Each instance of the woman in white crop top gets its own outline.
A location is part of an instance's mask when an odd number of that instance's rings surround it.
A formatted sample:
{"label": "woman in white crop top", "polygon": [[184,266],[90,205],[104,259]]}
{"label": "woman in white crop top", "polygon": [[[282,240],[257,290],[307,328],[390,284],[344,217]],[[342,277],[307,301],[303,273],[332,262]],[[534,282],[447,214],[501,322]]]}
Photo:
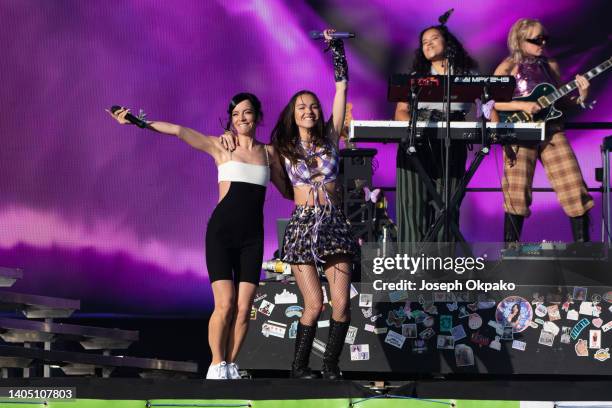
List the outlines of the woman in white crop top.
{"label": "woman in white crop top", "polygon": [[[206,235],[206,263],[214,297],[215,306],[209,322],[208,336],[213,359],[207,374],[207,379],[240,379],[235,361],[246,334],[253,300],[259,280],[263,255],[263,208],[267,183],[270,179],[284,196],[291,199],[292,187],[286,184],[280,161],[273,147],[259,142],[255,138],[256,128],[262,118],[261,103],[255,95],[241,92],[233,97],[228,108],[229,117],[226,130],[233,132],[239,145],[231,152],[224,148],[217,137],[206,136],[192,129],[171,123],[156,121],[146,122],[146,128],[160,133],[176,136],[194,148],[203,151],[213,157],[218,168],[219,202],[209,220]],[[120,109],[110,114],[121,124],[130,123],[127,109]]]}

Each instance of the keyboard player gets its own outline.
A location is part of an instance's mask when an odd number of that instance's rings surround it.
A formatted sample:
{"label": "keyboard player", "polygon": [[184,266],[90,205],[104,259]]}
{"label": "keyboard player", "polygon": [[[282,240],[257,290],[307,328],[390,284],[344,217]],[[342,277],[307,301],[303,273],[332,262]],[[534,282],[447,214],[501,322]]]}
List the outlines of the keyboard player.
{"label": "keyboard player", "polygon": [[[432,202],[432,197],[428,194],[424,183],[400,144],[397,155],[397,166],[396,215],[398,227],[398,242],[422,242],[434,222],[436,214]],[[419,34],[419,46],[415,51],[415,58],[413,62],[414,74],[433,75],[445,75],[448,64],[445,55],[446,47],[452,47],[454,56],[451,75],[472,74],[477,64],[468,54],[461,43],[448,29],[445,25],[427,27]],[[443,191],[444,170],[443,141],[427,139],[416,145],[416,154],[434,183],[437,191],[442,195]],[[466,172],[467,148],[464,143],[452,143],[450,153],[450,187],[452,192]],[[420,102],[418,106],[418,120],[445,121],[444,107],[442,103],[426,103]],[[472,105],[467,103],[451,103],[451,121],[464,121],[466,116]],[[394,119],[405,121],[410,120],[410,105],[405,102],[399,102],[396,107]],[[452,210],[451,222],[458,223],[459,216],[459,205]],[[443,228],[434,239],[438,241],[443,240]]]}

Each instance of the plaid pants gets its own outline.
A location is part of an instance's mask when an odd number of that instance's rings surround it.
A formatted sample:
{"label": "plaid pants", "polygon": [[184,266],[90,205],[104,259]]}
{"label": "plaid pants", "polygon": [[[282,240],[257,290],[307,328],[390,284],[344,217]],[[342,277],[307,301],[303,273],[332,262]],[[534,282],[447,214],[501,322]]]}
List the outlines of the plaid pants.
{"label": "plaid pants", "polygon": [[588,192],[575,155],[563,132],[557,131],[541,145],[535,146],[524,146],[510,145],[504,147],[504,176],[502,184],[505,212],[526,217],[530,215],[530,207],[532,200],[532,184],[537,158],[541,160],[549,181],[564,211],[568,217],[575,217],[582,216],[594,206],[593,200]]}

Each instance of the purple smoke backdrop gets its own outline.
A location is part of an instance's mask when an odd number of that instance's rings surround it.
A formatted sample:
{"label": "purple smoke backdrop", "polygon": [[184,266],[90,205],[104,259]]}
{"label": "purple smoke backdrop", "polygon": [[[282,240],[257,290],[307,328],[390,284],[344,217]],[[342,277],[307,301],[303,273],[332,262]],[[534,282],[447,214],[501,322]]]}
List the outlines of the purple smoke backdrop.
{"label": "purple smoke backdrop", "polygon": [[[122,313],[189,314],[205,312],[211,305],[203,242],[206,223],[218,200],[215,164],[211,158],[170,137],[116,124],[103,110],[114,104],[145,109],[149,118],[170,121],[214,135],[220,134],[229,98],[238,91],[254,92],[263,101],[265,118],[257,137],[265,142],[280,110],[294,92],[307,87],[318,94],[328,115],[334,88],[330,55],[322,53],[323,43],[308,39],[308,31],[333,26],[340,31],[356,31],[359,37],[346,43],[351,75],[349,94],[355,119],[390,119],[394,106],[386,101],[386,84],[389,73],[408,72],[421,28],[437,23],[437,17],[452,6],[455,10],[448,25],[479,63],[481,72],[490,73],[506,54],[506,35],[512,23],[523,16],[541,19],[553,37],[548,52],[560,61],[566,81],[610,57],[611,35],[607,0],[560,0],[553,2],[525,0],[476,1],[441,0],[434,2],[382,0],[283,1],[279,0],[207,1],[84,1],[0,0],[0,43],[2,47],[0,102],[0,265],[25,268],[25,278],[13,288],[18,291],[82,299],[86,310]],[[501,238],[502,214],[501,193],[469,193],[462,206],[462,228],[468,240],[493,242]],[[534,193],[533,215],[525,224],[524,239],[570,240],[569,224],[552,193]],[[600,165],[599,146],[607,131],[568,131],[589,187],[598,187],[593,170]],[[605,73],[592,81],[592,94],[598,101],[595,110],[569,112],[570,121],[611,121],[612,84]],[[287,217],[293,206],[270,187],[265,206],[265,258],[270,258],[277,247],[275,219]],[[374,186],[395,186],[395,145],[360,145],[379,149]],[[501,155],[497,147],[478,171],[471,187],[499,187],[501,176]],[[595,193],[592,237],[600,237],[601,194]],[[549,187],[543,169],[538,166],[534,186]],[[389,195],[392,215],[395,196]]]}

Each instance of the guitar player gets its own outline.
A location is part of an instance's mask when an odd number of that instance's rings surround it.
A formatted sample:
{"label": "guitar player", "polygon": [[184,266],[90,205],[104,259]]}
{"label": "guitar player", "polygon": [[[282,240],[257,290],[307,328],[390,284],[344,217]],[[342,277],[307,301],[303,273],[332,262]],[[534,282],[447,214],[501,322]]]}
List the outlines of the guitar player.
{"label": "guitar player", "polygon": [[[504,224],[504,242],[519,241],[524,219],[530,215],[530,205],[532,201],[532,185],[537,158],[541,160],[549,180],[565,213],[570,219],[573,238],[576,242],[589,242],[589,222],[588,213],[595,203],[589,194],[574,153],[563,132],[563,123],[559,120],[548,121],[546,129],[547,137],[545,142],[536,146],[510,145],[504,148],[504,175],[502,183],[505,215]],[[559,65],[554,61],[547,59],[543,54],[548,38],[545,29],[538,20],[524,18],[517,21],[512,27],[508,36],[508,47],[511,54],[495,70],[495,75],[513,75],[516,79],[515,97],[523,97],[530,94],[538,84],[546,82],[558,86],[560,77]],[[495,103],[496,111],[521,111],[533,116],[540,111],[541,107],[536,101],[516,100],[511,102]],[[588,96],[589,82],[585,77],[577,75],[575,81],[580,95],[575,101],[583,106]]]}

